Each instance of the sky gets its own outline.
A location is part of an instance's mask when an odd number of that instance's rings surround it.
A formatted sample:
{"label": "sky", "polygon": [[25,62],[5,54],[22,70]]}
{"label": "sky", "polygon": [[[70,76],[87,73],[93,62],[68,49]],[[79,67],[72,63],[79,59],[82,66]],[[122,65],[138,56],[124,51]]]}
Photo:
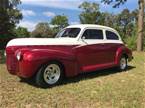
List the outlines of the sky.
{"label": "sky", "polygon": [[128,8],[131,11],[138,8],[138,0],[127,0],[127,2],[123,5],[122,5],[118,8],[112,8],[112,6],[111,5],[107,5],[103,3],[101,3],[101,0],[21,0],[22,2],[18,7],[21,12],[22,12],[23,16],[23,18],[18,25],[19,26],[25,27],[28,28],[29,31],[33,31],[36,25],[40,22],[46,22],[50,23],[51,20],[54,16],[59,15],[65,15],[67,16],[69,20],[69,24],[71,25],[75,24],[79,24],[79,14],[83,11],[77,7],[85,1],[90,2],[95,2],[99,4],[100,6],[100,11],[105,12],[107,12],[115,14],[119,13],[124,9]]}

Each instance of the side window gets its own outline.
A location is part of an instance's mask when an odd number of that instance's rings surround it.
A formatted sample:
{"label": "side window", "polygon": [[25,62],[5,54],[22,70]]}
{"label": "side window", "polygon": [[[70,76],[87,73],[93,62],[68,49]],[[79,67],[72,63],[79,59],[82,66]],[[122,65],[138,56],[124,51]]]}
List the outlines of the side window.
{"label": "side window", "polygon": [[92,29],[88,29],[84,32],[83,37],[85,37],[85,39],[103,39],[103,31],[102,30]]}
{"label": "side window", "polygon": [[119,40],[119,37],[114,33],[110,31],[106,31],[106,38],[109,40]]}

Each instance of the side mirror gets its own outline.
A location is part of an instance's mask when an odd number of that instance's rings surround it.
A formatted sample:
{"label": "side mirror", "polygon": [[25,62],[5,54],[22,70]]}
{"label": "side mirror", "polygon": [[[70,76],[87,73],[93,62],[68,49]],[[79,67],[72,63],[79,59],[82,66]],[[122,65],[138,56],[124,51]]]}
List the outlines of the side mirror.
{"label": "side mirror", "polygon": [[82,38],[82,41],[86,44],[88,43],[84,40],[86,39],[84,35]]}

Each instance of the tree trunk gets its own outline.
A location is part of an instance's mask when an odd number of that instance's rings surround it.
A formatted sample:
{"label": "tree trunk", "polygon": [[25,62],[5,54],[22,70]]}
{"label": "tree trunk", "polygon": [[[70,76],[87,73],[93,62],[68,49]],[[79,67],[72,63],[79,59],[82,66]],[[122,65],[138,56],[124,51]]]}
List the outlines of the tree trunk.
{"label": "tree trunk", "polygon": [[137,44],[137,51],[143,51],[143,34],[144,28],[143,30],[144,22],[144,0],[139,0],[138,4],[139,2],[139,8],[138,21],[138,31]]}

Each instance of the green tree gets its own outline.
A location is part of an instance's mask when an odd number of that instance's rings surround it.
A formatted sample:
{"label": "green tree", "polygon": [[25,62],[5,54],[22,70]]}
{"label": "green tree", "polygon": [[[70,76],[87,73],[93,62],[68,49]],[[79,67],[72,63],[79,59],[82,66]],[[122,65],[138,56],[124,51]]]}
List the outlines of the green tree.
{"label": "green tree", "polygon": [[20,0],[0,0],[0,17],[1,15],[0,20],[0,32],[3,33],[12,33],[13,29],[14,29],[16,24],[19,23],[19,20],[22,19],[22,15],[18,9],[17,10],[17,5],[19,5],[21,3]]}
{"label": "green tree", "polygon": [[103,25],[108,26],[115,28],[116,22],[117,22],[116,15],[105,12],[103,13],[102,11],[100,20],[103,20],[98,22],[103,22],[99,24]]}
{"label": "green tree", "polygon": [[136,25],[136,20],[135,22],[136,16],[133,14],[135,14],[134,11],[132,12],[131,13],[128,9],[124,9],[119,15],[118,13],[116,20],[120,30],[121,30],[121,31],[123,35],[123,37],[127,37],[130,36],[128,37],[132,36],[132,34],[135,29],[134,29]]}
{"label": "green tree", "polygon": [[[143,39],[144,25],[144,7],[145,3],[144,5],[144,0],[138,0],[139,9],[138,16],[138,25],[137,23],[138,27],[138,31],[137,29],[138,33],[137,40],[137,51],[143,51],[143,42],[144,44]],[[125,3],[127,0],[100,0],[106,4],[109,4],[114,3],[113,7],[115,8],[120,6],[120,5]]]}
{"label": "green tree", "polygon": [[31,37],[36,37],[49,38],[53,37],[53,33],[50,27],[49,28],[49,24],[46,22],[41,22],[40,24],[39,22],[36,26],[35,30],[33,32],[32,30]]}
{"label": "green tree", "polygon": [[100,21],[99,22],[101,14],[99,10],[99,4],[95,3],[84,2],[78,7],[83,10],[79,17],[80,18],[80,22],[83,24],[98,24]]}
{"label": "green tree", "polygon": [[69,25],[68,22],[68,18],[64,15],[58,15],[53,18],[52,19],[50,23],[53,25],[54,25],[54,32],[57,32],[61,29]]}
{"label": "green tree", "polygon": [[13,31],[17,23],[19,23],[19,20],[22,19],[22,15],[18,9],[17,10],[17,5],[21,4],[20,3],[20,0],[0,0],[0,49],[4,49],[7,43],[10,39],[14,38],[14,33]]}
{"label": "green tree", "polygon": [[14,31],[16,35],[16,37],[22,38],[29,37],[30,37],[30,33],[28,32],[27,28],[21,27],[19,27],[14,30]]}

